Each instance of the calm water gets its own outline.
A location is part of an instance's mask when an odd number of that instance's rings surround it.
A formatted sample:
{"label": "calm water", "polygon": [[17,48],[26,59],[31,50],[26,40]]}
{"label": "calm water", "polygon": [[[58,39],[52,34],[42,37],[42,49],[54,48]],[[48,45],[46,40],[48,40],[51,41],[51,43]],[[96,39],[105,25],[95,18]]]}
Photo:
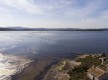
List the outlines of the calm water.
{"label": "calm water", "polygon": [[21,55],[33,55],[37,54],[48,55],[53,55],[58,56],[58,55],[62,56],[69,55],[75,53],[87,53],[104,52],[108,53],[108,32],[106,31],[101,32],[97,31],[98,32],[92,31],[87,31],[83,32],[79,31],[5,31],[3,32],[4,31],[0,32],[0,52],[3,53]]}

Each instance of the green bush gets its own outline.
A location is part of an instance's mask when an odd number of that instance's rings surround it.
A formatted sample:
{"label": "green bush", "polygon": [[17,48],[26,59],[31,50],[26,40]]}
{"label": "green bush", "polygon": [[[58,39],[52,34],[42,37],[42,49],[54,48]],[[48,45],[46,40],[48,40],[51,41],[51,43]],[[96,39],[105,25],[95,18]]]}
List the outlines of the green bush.
{"label": "green bush", "polygon": [[94,57],[90,55],[90,56],[85,57],[87,58],[81,58],[75,61],[81,62],[83,66],[84,66],[88,68],[92,67],[93,65],[97,66],[100,65],[101,61],[98,57]]}
{"label": "green bush", "polygon": [[98,57],[94,57],[91,55],[84,58],[81,58],[76,60],[77,62],[81,62],[82,64],[79,66],[75,67],[75,68],[70,70],[68,73],[71,77],[70,76],[70,80],[90,80],[87,76],[87,71],[91,66],[96,65],[94,66],[100,65],[101,61]]}
{"label": "green bush", "polygon": [[82,66],[79,66],[69,71],[68,73],[71,77],[70,76],[70,80],[89,80],[86,75],[86,72],[87,68]]}

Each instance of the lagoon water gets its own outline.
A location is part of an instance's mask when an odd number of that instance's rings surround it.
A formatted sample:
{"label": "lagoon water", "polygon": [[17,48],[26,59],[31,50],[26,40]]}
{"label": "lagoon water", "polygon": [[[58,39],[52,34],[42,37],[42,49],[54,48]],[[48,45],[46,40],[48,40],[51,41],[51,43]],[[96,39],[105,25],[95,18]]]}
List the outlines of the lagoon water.
{"label": "lagoon water", "polygon": [[1,31],[0,34],[0,52],[3,53],[9,54],[22,55],[34,55],[39,54],[47,56],[47,55],[58,56],[63,56],[72,55],[74,53],[91,53],[100,52],[104,52],[108,53],[108,31]]}

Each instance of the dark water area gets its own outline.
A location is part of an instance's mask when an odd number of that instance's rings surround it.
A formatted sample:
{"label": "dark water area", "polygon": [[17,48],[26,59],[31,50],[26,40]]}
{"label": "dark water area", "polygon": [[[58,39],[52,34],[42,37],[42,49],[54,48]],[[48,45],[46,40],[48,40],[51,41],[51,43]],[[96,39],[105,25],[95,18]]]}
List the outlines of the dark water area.
{"label": "dark water area", "polygon": [[42,55],[40,56],[47,57],[62,57],[73,56],[77,53],[91,53],[104,52],[108,53],[108,31],[1,31],[0,34],[0,52],[2,53],[11,54],[20,55],[29,56],[33,56],[31,57]]}

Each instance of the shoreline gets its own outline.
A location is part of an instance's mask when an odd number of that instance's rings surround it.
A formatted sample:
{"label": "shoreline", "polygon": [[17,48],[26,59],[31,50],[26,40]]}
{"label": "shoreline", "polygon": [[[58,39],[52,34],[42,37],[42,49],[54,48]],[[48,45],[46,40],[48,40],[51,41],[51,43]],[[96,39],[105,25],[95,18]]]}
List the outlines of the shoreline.
{"label": "shoreline", "polygon": [[53,62],[47,66],[44,70],[44,71],[41,72],[40,75],[35,78],[35,80],[43,80],[43,79],[48,71],[51,67],[59,62],[60,61],[56,62]]}
{"label": "shoreline", "polygon": [[79,55],[75,55],[77,56],[71,58],[67,58],[55,59],[55,60],[50,58],[46,59],[46,58],[40,60],[36,60],[32,62],[20,72],[16,73],[16,74],[11,76],[11,80],[43,80],[44,79],[46,75],[52,67],[56,65],[60,62],[64,60],[74,60],[80,56],[85,55],[83,54]]}
{"label": "shoreline", "polygon": [[19,75],[19,74],[23,73],[23,71],[29,67],[35,62],[37,61],[34,61],[29,64],[27,65],[29,66],[27,66],[23,69],[13,75],[11,75],[11,80],[16,80],[15,76]]}
{"label": "shoreline", "polygon": [[11,80],[42,80],[47,72],[51,67],[53,65],[58,63],[60,61],[56,60],[56,61],[49,59],[45,59],[41,60],[37,60],[31,63],[21,71],[22,72],[16,73],[17,74],[11,76]]}
{"label": "shoreline", "polygon": [[53,66],[48,70],[46,74],[42,80],[68,80],[72,79],[77,80],[81,79],[82,80],[90,80],[88,76],[88,70],[92,68],[94,65],[96,69],[97,66],[98,68],[107,72],[105,68],[108,63],[104,63],[103,67],[101,61],[101,60],[103,57],[107,59],[108,59],[107,57],[108,57],[107,55],[100,53],[97,54],[85,54],[79,55],[73,59],[64,59],[62,60],[57,64]]}
{"label": "shoreline", "polygon": [[0,53],[0,80],[11,80],[11,76],[19,73],[23,71],[24,69],[25,68],[32,62],[34,61],[29,59],[28,58],[11,55],[7,55],[7,54]]}

